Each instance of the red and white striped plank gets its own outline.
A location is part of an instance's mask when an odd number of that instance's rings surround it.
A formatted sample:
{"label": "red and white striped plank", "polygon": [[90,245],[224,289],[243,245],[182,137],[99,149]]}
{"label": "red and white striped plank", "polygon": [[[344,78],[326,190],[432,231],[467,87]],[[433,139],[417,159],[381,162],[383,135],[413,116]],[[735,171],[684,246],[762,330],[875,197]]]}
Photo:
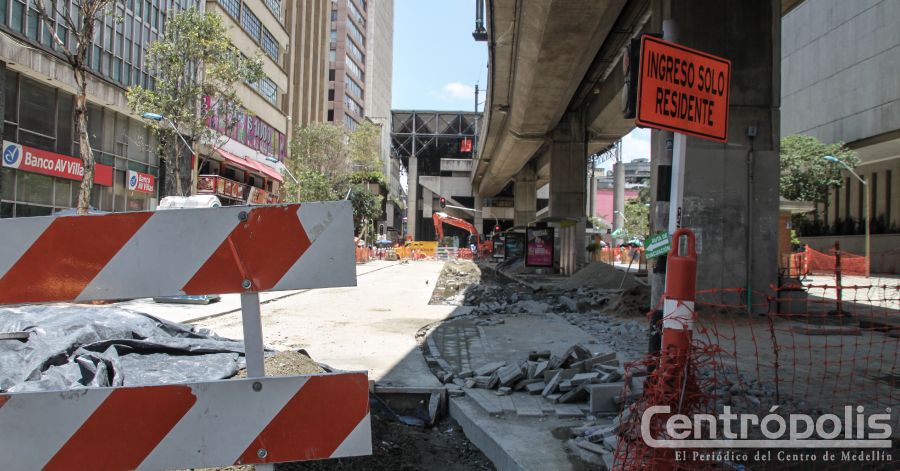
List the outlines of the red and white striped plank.
{"label": "red and white striped plank", "polygon": [[[0,221],[0,231],[7,241],[0,247],[0,304],[120,299],[191,294],[213,294],[346,286],[355,286],[355,262],[353,248],[352,206],[348,201],[264,206],[209,208],[101,215],[7,219]],[[248,290],[241,283],[250,279],[251,286]],[[241,211],[247,214],[245,221],[238,218]]]}
{"label": "red and white striped plank", "polygon": [[0,459],[4,470],[62,470],[77,469],[108,470],[193,468],[311,460],[372,454],[367,377],[365,373],[338,373],[317,375],[247,379],[160,386],[80,389],[61,392],[43,392],[0,395]]}

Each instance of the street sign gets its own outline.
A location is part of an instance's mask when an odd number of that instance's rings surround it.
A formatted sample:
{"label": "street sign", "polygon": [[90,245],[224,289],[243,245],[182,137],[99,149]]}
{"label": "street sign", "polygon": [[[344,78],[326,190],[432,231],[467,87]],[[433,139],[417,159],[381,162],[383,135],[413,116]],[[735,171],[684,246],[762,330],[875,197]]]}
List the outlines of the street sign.
{"label": "street sign", "polygon": [[639,125],[687,134],[706,139],[722,142],[727,141],[727,128],[731,61],[650,36],[645,34],[642,39],[637,112],[636,121]]}
{"label": "street sign", "polygon": [[644,240],[645,256],[648,260],[668,253],[670,249],[670,244],[668,232],[663,231],[653,235]]}

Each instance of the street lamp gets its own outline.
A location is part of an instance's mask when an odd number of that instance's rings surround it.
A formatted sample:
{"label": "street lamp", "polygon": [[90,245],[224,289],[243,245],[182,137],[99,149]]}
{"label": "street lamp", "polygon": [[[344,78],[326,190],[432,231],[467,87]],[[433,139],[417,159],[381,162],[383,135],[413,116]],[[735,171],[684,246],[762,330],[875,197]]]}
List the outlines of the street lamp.
{"label": "street lamp", "polygon": [[841,160],[834,156],[828,155],[823,157],[825,160],[842,165],[845,169],[858,179],[865,189],[864,197],[865,199],[865,216],[866,220],[865,227],[865,247],[866,269],[866,277],[870,277],[870,227],[871,223],[870,204],[870,190],[866,180],[861,177],[851,168]]}
{"label": "street lamp", "polygon": [[198,155],[194,151],[191,146],[177,128],[174,122],[170,119],[159,114],[150,112],[144,112],[142,115],[143,118],[159,122],[164,121],[168,122],[173,129],[188,149],[193,155]]}

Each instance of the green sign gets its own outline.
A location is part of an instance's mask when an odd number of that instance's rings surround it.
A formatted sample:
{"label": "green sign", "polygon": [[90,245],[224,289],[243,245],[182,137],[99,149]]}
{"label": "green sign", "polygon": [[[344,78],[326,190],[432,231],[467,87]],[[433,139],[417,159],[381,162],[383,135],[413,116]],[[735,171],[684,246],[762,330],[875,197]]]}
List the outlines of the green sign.
{"label": "green sign", "polygon": [[670,245],[669,234],[664,231],[653,235],[644,240],[645,255],[647,260],[666,254],[670,251]]}

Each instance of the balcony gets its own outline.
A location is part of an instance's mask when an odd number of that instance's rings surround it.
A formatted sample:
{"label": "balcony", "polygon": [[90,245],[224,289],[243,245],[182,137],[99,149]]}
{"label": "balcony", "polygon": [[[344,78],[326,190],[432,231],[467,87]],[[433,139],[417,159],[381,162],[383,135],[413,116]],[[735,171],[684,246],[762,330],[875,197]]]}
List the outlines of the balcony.
{"label": "balcony", "polygon": [[197,190],[198,194],[204,194],[213,195],[242,203],[251,204],[273,204],[278,202],[278,196],[260,188],[247,185],[216,175],[200,175],[198,178],[198,186]]}

